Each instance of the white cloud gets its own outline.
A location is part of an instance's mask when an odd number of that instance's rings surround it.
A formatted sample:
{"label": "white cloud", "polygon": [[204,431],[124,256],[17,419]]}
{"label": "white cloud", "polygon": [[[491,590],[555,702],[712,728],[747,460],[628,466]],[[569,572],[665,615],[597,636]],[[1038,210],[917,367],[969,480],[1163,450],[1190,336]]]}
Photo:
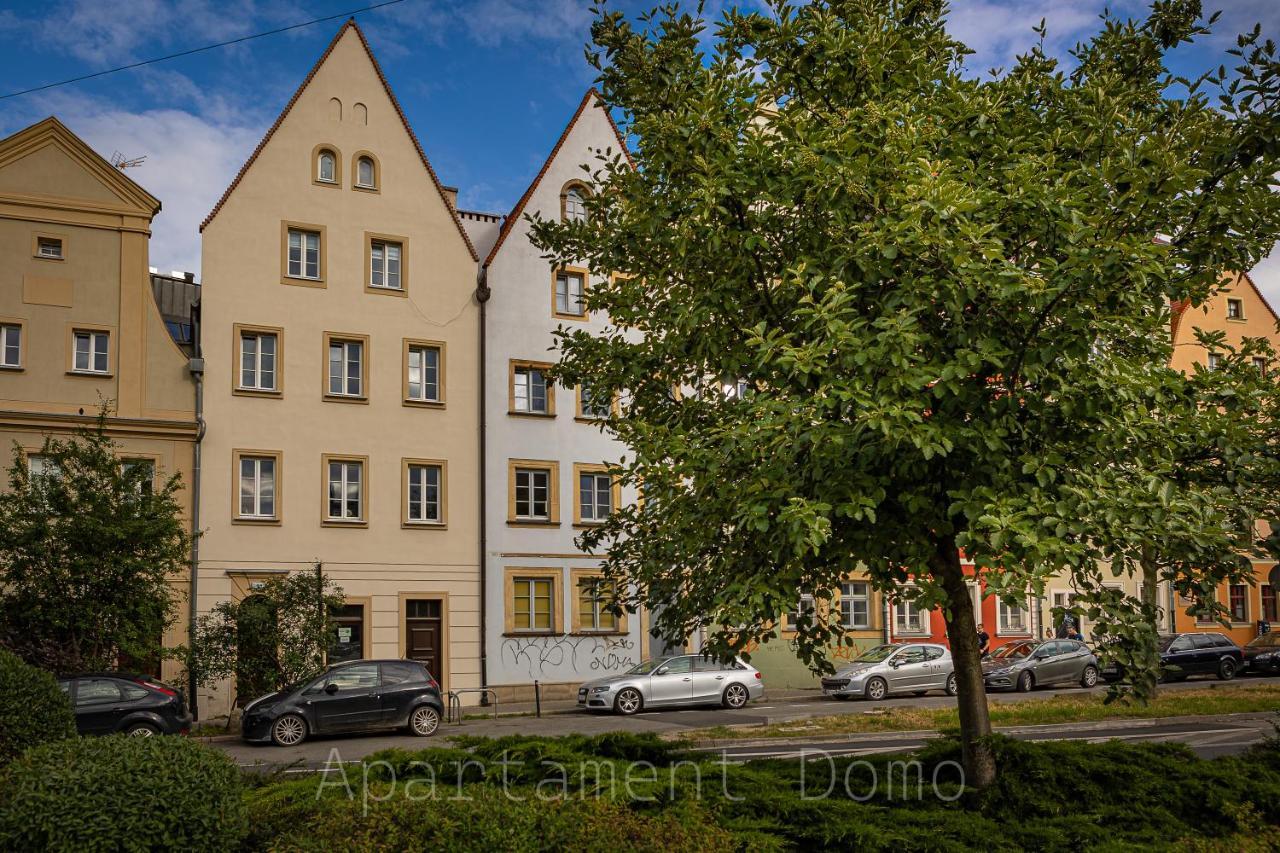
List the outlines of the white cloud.
{"label": "white cloud", "polygon": [[1075,43],[1100,29],[1100,3],[1096,0],[1010,0],[1006,2],[991,0],[972,0],[953,4],[948,19],[948,33],[975,51],[975,55],[968,58],[966,65],[974,71],[984,73],[992,67],[1009,68],[1017,55],[1025,53],[1038,42],[1038,36],[1031,29],[1044,19],[1047,27],[1046,54],[1063,57]]}

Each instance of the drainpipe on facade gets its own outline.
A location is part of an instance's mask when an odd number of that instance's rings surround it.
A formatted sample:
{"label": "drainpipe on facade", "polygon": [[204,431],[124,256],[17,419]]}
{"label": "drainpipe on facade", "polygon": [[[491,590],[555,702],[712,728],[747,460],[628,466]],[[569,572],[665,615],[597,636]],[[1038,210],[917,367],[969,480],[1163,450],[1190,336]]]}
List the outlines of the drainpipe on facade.
{"label": "drainpipe on facade", "polygon": [[[206,429],[203,413],[203,384],[204,362],[201,353],[199,327],[199,305],[192,308],[193,344],[193,355],[189,360],[188,370],[195,383],[194,394],[195,417],[197,430],[193,448],[191,529],[191,545],[188,612],[189,623],[188,634],[189,653],[194,652],[196,637],[200,520],[201,472],[201,445]],[[193,721],[199,720],[196,677],[188,659],[188,699]]]}
{"label": "drainpipe on facade", "polygon": [[[479,539],[480,601],[479,616],[480,650],[479,660],[481,687],[487,688],[487,518],[487,469],[486,460],[487,438],[486,430],[487,402],[486,367],[487,347],[487,303],[491,295],[487,282],[487,268],[481,265],[477,277],[476,297],[480,307],[479,357],[480,374],[479,391],[479,508],[480,512]],[[488,692],[481,692],[481,706],[489,703]]]}
{"label": "drainpipe on facade", "polygon": [[892,610],[892,606],[889,600],[888,596],[884,596],[883,620],[882,637],[884,644],[888,644],[892,642],[891,626]]}

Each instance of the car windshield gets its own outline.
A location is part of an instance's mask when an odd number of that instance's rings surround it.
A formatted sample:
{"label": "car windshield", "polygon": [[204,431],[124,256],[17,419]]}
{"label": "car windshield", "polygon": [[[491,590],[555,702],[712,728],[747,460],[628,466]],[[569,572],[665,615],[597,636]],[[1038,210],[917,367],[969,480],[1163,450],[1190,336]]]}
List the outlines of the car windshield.
{"label": "car windshield", "polygon": [[871,648],[854,659],[854,662],[872,663],[881,662],[885,660],[896,651],[900,647],[892,645],[882,645]]}
{"label": "car windshield", "polygon": [[1170,646],[1178,637],[1178,635],[1167,635],[1159,637],[1157,645],[1158,650],[1162,652],[1167,651]]}
{"label": "car windshield", "polygon": [[1248,647],[1273,647],[1280,646],[1280,633],[1270,633],[1261,635],[1248,643]]}
{"label": "car windshield", "polygon": [[645,675],[650,674],[668,659],[654,659],[643,661],[626,672],[627,675]]}
{"label": "car windshield", "polygon": [[1026,643],[1012,643],[1001,647],[992,654],[992,659],[1005,660],[1018,660],[1027,657],[1031,652],[1034,647]]}

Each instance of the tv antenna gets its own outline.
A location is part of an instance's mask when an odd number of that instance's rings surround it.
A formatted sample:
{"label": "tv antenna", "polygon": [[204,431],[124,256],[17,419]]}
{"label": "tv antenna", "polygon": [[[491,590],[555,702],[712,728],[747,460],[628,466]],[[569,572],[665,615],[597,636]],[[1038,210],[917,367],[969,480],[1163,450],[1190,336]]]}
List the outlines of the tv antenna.
{"label": "tv antenna", "polygon": [[111,165],[119,170],[123,171],[127,169],[137,167],[142,165],[146,159],[146,154],[135,158],[126,158],[122,153],[117,150],[112,153],[110,160]]}

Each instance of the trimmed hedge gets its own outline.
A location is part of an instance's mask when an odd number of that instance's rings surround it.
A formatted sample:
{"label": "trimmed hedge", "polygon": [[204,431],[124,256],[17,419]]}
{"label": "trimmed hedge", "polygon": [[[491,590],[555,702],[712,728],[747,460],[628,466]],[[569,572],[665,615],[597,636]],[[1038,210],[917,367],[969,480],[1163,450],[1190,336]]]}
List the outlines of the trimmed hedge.
{"label": "trimmed hedge", "polygon": [[248,827],[239,768],[223,753],[185,738],[160,736],[145,738],[114,735],[100,738],[81,738],[44,744],[29,749],[0,775],[0,849],[11,850],[232,850],[237,848]]}
{"label": "trimmed hedge", "polygon": [[76,736],[74,715],[68,698],[58,686],[56,679],[50,673],[26,663],[9,651],[0,649],[0,766],[11,761],[31,746]]}

